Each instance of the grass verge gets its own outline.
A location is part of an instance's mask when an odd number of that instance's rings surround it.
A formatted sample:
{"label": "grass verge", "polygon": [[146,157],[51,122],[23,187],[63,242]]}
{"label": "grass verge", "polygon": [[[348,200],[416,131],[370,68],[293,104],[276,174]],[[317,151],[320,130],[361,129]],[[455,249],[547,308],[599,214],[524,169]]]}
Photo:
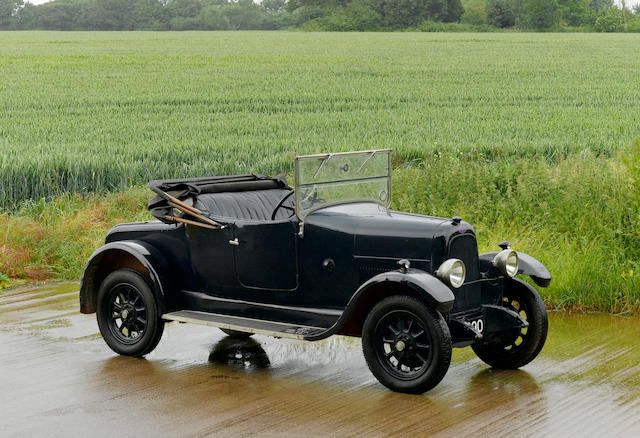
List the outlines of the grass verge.
{"label": "grass verge", "polygon": [[[600,310],[619,313],[640,311],[640,141],[630,150],[621,151],[612,158],[597,157],[590,153],[574,154],[556,161],[522,158],[510,158],[497,161],[449,154],[418,162],[396,163],[393,180],[394,209],[441,216],[459,215],[475,226],[481,251],[496,250],[498,242],[507,238],[515,249],[531,254],[542,261],[552,271],[553,279],[550,288],[540,290],[549,307],[564,309]],[[0,215],[0,229],[6,230],[0,237],[0,272],[13,279],[43,280],[49,278],[78,279],[89,255],[101,245],[108,229],[116,223],[149,219],[146,203],[151,194],[145,187],[135,187],[123,192],[97,196],[65,195],[48,202],[25,202],[17,211]]]}

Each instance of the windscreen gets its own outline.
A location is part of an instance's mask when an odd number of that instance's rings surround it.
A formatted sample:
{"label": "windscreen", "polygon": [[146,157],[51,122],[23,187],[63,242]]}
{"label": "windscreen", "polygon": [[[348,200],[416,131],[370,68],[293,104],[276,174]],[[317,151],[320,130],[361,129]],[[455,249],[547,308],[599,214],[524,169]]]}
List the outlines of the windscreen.
{"label": "windscreen", "polygon": [[390,205],[390,149],[380,150],[314,155],[297,157],[295,163],[295,206],[298,217],[302,220],[313,210],[330,205],[350,202],[371,201],[386,207]]}

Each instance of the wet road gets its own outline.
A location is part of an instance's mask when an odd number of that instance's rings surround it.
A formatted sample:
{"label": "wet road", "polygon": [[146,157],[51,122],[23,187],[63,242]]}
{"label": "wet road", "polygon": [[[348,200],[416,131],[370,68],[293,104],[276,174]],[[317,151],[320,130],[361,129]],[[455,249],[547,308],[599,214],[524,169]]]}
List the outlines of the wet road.
{"label": "wet road", "polygon": [[550,336],[540,357],[520,371],[493,371],[475,357],[470,349],[456,350],[451,368],[439,386],[421,397],[390,392],[378,383],[368,371],[357,339],[334,337],[314,343],[255,336],[255,340],[238,341],[213,328],[173,323],[168,325],[159,347],[145,359],[120,358],[110,351],[98,333],[95,315],[78,314],[77,284],[66,283],[0,293],[0,436],[130,437],[135,436],[199,437],[204,436],[392,436],[453,436],[457,437],[514,436],[640,437],[640,318],[599,315],[550,314]]}

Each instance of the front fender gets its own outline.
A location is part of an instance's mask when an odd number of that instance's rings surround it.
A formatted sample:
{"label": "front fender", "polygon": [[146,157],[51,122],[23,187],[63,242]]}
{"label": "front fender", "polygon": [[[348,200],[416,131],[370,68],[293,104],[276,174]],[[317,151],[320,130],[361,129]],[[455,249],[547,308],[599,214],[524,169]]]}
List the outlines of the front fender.
{"label": "front fender", "polygon": [[[524,274],[530,276],[537,285],[541,287],[548,287],[551,280],[551,275],[547,268],[539,261],[530,255],[516,251],[518,256],[519,264],[518,274]],[[493,268],[491,262],[498,252],[487,252],[479,255],[480,271],[486,272]]]}
{"label": "front fender", "polygon": [[391,271],[379,274],[371,278],[360,286],[351,298],[341,316],[331,328],[317,335],[306,337],[307,340],[319,340],[337,333],[352,336],[361,336],[361,328],[368,311],[376,303],[385,297],[395,293],[392,289],[388,291],[387,287],[399,286],[406,291],[407,287],[413,291],[429,305],[442,313],[448,313],[453,306],[455,297],[450,288],[437,278],[421,270],[410,268],[407,272]]}
{"label": "front fender", "polygon": [[170,279],[166,276],[170,271],[170,267],[166,260],[158,250],[148,243],[134,240],[123,240],[109,243],[96,250],[88,260],[83,273],[80,290],[80,313],[95,313],[97,306],[97,295],[101,282],[109,273],[122,268],[130,268],[145,274],[156,297],[159,306],[162,311],[164,305],[165,291],[170,285]]}
{"label": "front fender", "polygon": [[431,306],[442,313],[449,312],[453,306],[455,297],[451,289],[440,280],[428,273],[417,269],[409,269],[406,273],[398,271],[392,271],[379,274],[371,278],[360,286],[350,301],[355,302],[372,287],[384,283],[388,283],[401,285],[410,287]]}

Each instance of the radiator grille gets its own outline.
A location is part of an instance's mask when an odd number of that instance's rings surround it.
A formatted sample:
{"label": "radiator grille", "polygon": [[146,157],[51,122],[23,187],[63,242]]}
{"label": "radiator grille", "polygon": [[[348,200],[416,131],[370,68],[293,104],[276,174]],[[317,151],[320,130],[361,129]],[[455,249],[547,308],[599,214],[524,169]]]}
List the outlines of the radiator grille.
{"label": "radiator grille", "polygon": [[449,252],[449,258],[457,258],[463,261],[467,270],[466,278],[468,282],[479,279],[478,254],[476,240],[474,234],[462,234],[456,236],[450,241]]}
{"label": "radiator grille", "polygon": [[[474,234],[461,234],[456,236],[450,241],[449,248],[449,258],[457,258],[463,261],[467,270],[465,283],[480,279],[477,245]],[[466,284],[457,289],[452,290],[456,297],[452,313],[471,310],[480,306],[482,298],[480,282],[473,284]]]}

